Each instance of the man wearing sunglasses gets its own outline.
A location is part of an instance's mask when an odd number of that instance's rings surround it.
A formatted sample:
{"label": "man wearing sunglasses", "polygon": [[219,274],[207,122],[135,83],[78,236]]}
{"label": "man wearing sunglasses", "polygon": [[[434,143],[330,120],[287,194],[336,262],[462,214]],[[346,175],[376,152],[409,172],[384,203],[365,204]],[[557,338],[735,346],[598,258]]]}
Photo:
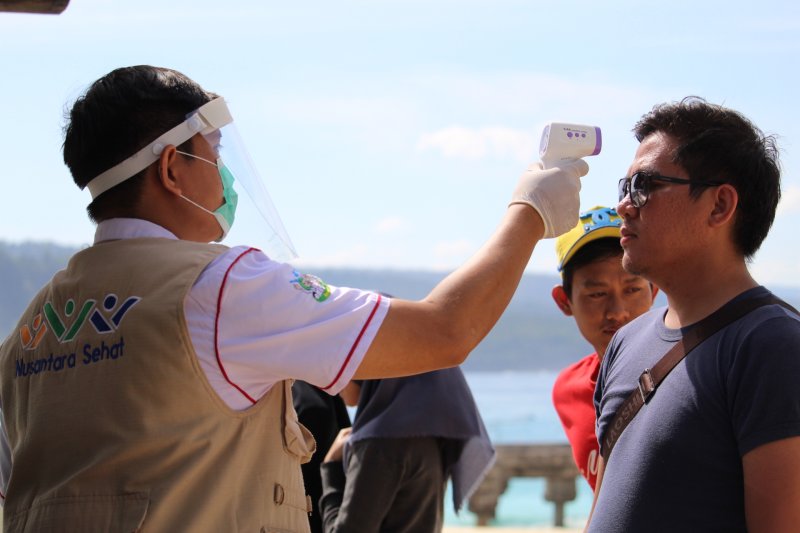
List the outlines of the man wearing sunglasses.
{"label": "man wearing sunglasses", "polygon": [[644,314],[620,330],[610,344],[600,369],[595,397],[598,418],[597,434],[604,458],[600,462],[595,502],[587,529],[592,532],[627,531],[796,531],[800,514],[800,317],[779,305],[761,306],[706,338],[673,368],[626,426],[612,449],[607,438],[619,429],[610,425],[625,400],[639,385],[639,378],[704,318],[733,303],[771,294],[751,277],[747,265],[769,232],[780,196],[780,172],[776,144],[738,112],[689,97],[679,103],[659,105],[641,119],[633,130],[640,144],[627,175],[619,184],[623,267],[646,278],[664,290],[669,305]]}

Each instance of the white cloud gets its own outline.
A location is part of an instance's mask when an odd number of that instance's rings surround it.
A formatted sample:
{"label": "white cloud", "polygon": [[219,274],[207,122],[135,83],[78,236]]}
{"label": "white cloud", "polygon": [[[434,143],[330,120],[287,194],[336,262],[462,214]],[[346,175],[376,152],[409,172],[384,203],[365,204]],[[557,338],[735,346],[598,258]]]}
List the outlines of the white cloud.
{"label": "white cloud", "polygon": [[302,256],[295,260],[294,264],[299,267],[312,267],[315,265],[320,265],[328,267],[347,267],[355,265],[360,265],[371,266],[372,253],[367,245],[363,243],[358,243],[351,246],[339,249],[335,252],[327,254],[312,254],[310,258],[305,258]]}
{"label": "white cloud", "polygon": [[[414,102],[390,95],[370,95],[363,93],[359,95],[341,94],[349,89],[346,85],[337,89],[331,89],[332,94],[318,97],[316,92],[305,93],[294,89],[293,94],[277,93],[271,100],[261,97],[255,100],[262,104],[261,108],[271,116],[276,114],[287,117],[291,117],[293,121],[305,121],[345,127],[376,123],[385,128],[388,123],[394,128],[399,124],[407,122],[409,116],[415,114]],[[249,98],[260,89],[256,87],[242,93]]]}
{"label": "white cloud", "polygon": [[444,156],[450,158],[461,158],[471,160],[483,159],[488,157],[499,158],[511,158],[517,161],[527,162],[538,141],[530,132],[503,127],[488,127],[473,129],[457,126],[452,126],[433,132],[423,134],[417,143],[417,149],[421,151],[431,150],[440,152]]}
{"label": "white cloud", "polygon": [[468,253],[474,249],[474,246],[472,242],[466,239],[461,239],[453,241],[445,241],[437,243],[434,247],[434,252],[437,257],[443,257]]}
{"label": "white cloud", "polygon": [[251,112],[260,112],[268,125],[282,118],[289,124],[308,123],[363,133],[359,138],[369,140],[376,136],[379,140],[393,144],[405,141],[405,134],[417,139],[417,148],[446,150],[450,157],[513,157],[527,162],[532,152],[536,153],[541,128],[549,121],[568,121],[600,125],[611,132],[617,129],[628,137],[631,124],[654,103],[675,92],[675,87],[654,89],[644,86],[616,83],[596,73],[566,77],[550,74],[513,71],[498,73],[432,72],[421,68],[400,74],[390,72],[349,72],[343,77],[333,76],[325,80],[324,91],[315,85],[298,87],[296,78],[263,80],[266,88],[257,83],[239,90],[238,97]]}
{"label": "white cloud", "polygon": [[563,75],[525,70],[489,73],[485,72],[476,73],[451,71],[418,73],[405,77],[402,84],[404,93],[395,93],[399,97],[428,103],[423,116],[467,116],[478,120],[485,119],[497,124],[497,117],[518,125],[523,124],[537,135],[546,122],[551,120],[607,123],[621,117],[625,122],[625,132],[630,129],[630,120],[635,119],[666,95],[674,93],[675,86],[654,89],[645,84],[619,83],[603,72],[591,71]]}
{"label": "white cloud", "polygon": [[443,241],[434,245],[434,255],[431,267],[438,270],[445,269],[453,269],[464,263],[474,252],[476,248],[474,244],[470,241],[465,239],[450,241]]}
{"label": "white cloud", "polygon": [[784,258],[764,260],[759,258],[750,268],[754,278],[764,285],[791,286],[798,286],[796,279],[797,267],[797,263],[791,258]]}
{"label": "white cloud", "polygon": [[782,191],[782,197],[777,209],[776,216],[779,216],[796,213],[800,212],[800,186],[791,186]]}
{"label": "white cloud", "polygon": [[401,231],[409,227],[409,222],[405,219],[401,217],[387,217],[382,219],[374,226],[374,233],[382,235],[396,233]]}

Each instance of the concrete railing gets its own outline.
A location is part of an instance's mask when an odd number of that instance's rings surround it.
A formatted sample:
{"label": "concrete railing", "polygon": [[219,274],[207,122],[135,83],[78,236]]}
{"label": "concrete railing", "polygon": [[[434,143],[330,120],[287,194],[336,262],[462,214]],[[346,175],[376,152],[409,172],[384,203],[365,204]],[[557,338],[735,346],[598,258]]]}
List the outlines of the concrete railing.
{"label": "concrete railing", "polygon": [[497,456],[496,462],[469,500],[468,509],[478,516],[478,525],[485,526],[495,517],[495,511],[500,497],[506,489],[510,479],[516,477],[542,477],[546,479],[545,500],[553,502],[555,507],[554,525],[562,528],[564,524],[564,503],[576,499],[576,479],[580,474],[574,462],[569,444],[520,444],[518,445],[495,445]]}

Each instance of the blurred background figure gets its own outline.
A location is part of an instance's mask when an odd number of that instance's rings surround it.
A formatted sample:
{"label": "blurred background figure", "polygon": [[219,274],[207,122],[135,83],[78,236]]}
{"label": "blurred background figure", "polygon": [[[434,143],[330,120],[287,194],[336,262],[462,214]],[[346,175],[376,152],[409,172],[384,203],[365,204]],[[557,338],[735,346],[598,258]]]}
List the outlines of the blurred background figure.
{"label": "blurred background figure", "polygon": [[622,267],[621,225],[622,219],[613,208],[597,206],[580,214],[578,224],[570,231],[559,237],[556,242],[558,269],[562,275],[562,284],[553,287],[552,298],[564,315],[573,317],[581,334],[595,351],[591,354],[563,369],[555,381],[553,389],[553,402],[571,447],[576,464],[594,491],[596,484],[599,450],[595,429],[594,393],[601,361],[611,338],[619,328],[650,309],[658,289],[642,277],[628,272]]}
{"label": "blurred background figure", "polygon": [[482,420],[461,369],[456,367],[409,377],[351,382],[341,393],[345,400],[354,401],[358,392],[358,406],[352,429],[343,429],[331,447],[321,468],[323,494],[320,505],[325,533],[357,532],[362,533],[384,531],[416,533],[441,531],[447,481],[452,479],[454,508],[458,511],[483,478],[494,462],[495,454]]}
{"label": "blurred background figure", "polygon": [[316,449],[309,462],[301,465],[306,494],[311,498],[312,511],[309,517],[309,522],[312,533],[319,533],[323,532],[321,517],[319,510],[319,500],[322,494],[322,484],[320,476],[320,466],[327,452],[341,429],[351,427],[351,421],[345,404],[340,396],[328,394],[317,387],[303,381],[295,381],[292,387],[293,404],[298,416],[299,422],[305,426],[312,434],[316,442]]}

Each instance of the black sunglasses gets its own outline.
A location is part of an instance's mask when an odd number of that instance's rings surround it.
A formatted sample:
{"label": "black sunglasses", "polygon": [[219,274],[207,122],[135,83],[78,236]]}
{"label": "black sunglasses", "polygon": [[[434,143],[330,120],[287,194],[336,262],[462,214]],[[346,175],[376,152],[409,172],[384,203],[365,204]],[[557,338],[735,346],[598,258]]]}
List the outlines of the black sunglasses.
{"label": "black sunglasses", "polygon": [[664,176],[643,171],[638,171],[628,178],[623,178],[619,180],[618,187],[619,201],[621,202],[626,196],[630,195],[632,205],[637,208],[641,208],[647,203],[652,187],[652,182],[662,182],[686,185],[691,185],[707,187],[721,185],[725,182],[717,181],[706,181],[694,180]]}

